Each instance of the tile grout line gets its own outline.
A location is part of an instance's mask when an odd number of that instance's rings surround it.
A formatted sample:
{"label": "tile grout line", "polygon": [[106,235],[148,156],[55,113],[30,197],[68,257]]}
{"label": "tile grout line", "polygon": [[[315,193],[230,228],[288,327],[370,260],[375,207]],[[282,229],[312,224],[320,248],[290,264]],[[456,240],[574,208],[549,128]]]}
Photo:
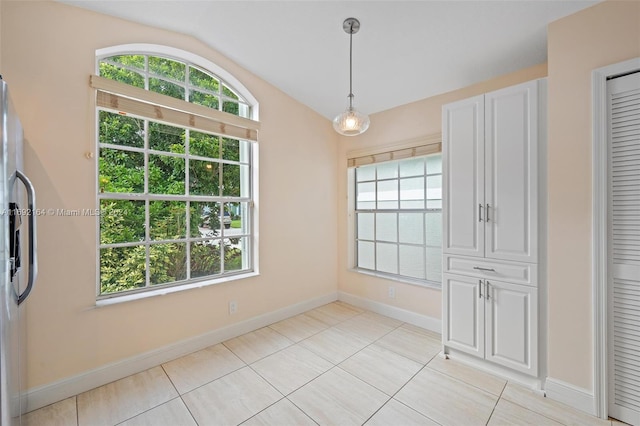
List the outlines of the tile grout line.
{"label": "tile grout line", "polygon": [[182,397],[183,396],[177,388],[174,382],[171,378],[171,377],[166,370],[163,364],[160,365],[163,370],[165,374],[169,379],[171,383],[176,391],[181,402],[185,407],[189,413],[189,414],[195,423],[197,425],[199,424],[198,423],[194,415],[189,407]]}
{"label": "tile grout line", "polygon": [[491,412],[485,424],[485,426],[489,426],[488,425],[493,415],[498,404],[502,398],[502,395],[504,392],[508,383],[508,381],[506,381],[499,395],[498,394],[498,399],[497,399]]}
{"label": "tile grout line", "polygon": [[[504,400],[515,405],[516,405],[521,408],[546,418],[561,425],[568,425],[568,424],[561,420],[550,417],[547,415],[535,410],[529,408],[517,402],[505,398]],[[507,382],[507,386],[508,384],[510,382]],[[567,406],[569,408],[573,408],[568,406]],[[505,388],[506,390],[506,386],[505,384]],[[503,392],[504,394],[504,389]]]}

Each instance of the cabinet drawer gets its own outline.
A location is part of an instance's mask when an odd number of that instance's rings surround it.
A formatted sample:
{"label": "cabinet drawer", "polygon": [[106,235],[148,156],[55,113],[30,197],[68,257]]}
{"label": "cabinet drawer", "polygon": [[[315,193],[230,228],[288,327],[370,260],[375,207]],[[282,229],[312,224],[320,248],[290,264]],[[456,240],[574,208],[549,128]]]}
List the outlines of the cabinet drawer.
{"label": "cabinet drawer", "polygon": [[537,265],[524,263],[500,261],[476,258],[457,256],[445,255],[443,260],[444,266],[444,272],[476,277],[484,279],[494,279],[507,282],[525,285],[534,286],[538,286],[537,271]]}

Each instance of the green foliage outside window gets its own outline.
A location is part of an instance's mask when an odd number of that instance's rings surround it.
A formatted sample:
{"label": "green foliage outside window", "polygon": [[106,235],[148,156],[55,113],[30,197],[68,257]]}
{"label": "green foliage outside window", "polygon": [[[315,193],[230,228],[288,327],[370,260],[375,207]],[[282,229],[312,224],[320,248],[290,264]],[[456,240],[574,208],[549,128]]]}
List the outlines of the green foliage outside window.
{"label": "green foliage outside window", "polygon": [[[238,209],[238,202],[172,200],[170,196],[241,197],[241,176],[247,176],[248,164],[230,164],[224,161],[239,162],[243,142],[112,112],[101,110],[98,114],[100,153],[99,157],[100,225],[100,294],[107,294],[156,285],[169,284],[187,279],[213,276],[224,272],[242,270],[243,254],[239,244],[240,238],[221,239],[221,217],[232,208]],[[149,90],[184,100],[187,87],[184,82],[188,71],[191,101],[218,109],[220,93],[234,100],[224,99],[222,110],[238,115],[238,96],[214,77],[194,67],[170,59],[140,55],[121,55],[108,58],[100,63],[100,75],[144,89],[146,76]],[[136,194],[153,194],[159,196],[152,199],[135,199]]]}

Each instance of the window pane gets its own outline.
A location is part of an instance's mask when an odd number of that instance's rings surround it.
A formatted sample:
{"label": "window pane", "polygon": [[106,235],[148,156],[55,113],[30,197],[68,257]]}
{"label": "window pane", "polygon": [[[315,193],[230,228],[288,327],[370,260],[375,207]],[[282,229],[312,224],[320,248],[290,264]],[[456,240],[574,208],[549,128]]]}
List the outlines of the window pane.
{"label": "window pane", "polygon": [[162,79],[154,78],[149,78],[149,90],[158,93],[163,94],[175,98],[185,100],[185,91],[184,87],[167,81]]}
{"label": "window pane", "polygon": [[367,166],[363,166],[356,168],[356,178],[357,182],[375,180],[376,166],[374,165]]}
{"label": "window pane", "polygon": [[424,240],[424,224],[423,213],[399,213],[399,242],[402,243],[423,244]]}
{"label": "window pane", "polygon": [[106,248],[100,249],[100,294],[106,294],[134,289],[142,287],[145,287],[146,279],[145,273],[146,269],[140,265],[146,265],[146,252],[144,246],[135,246],[133,247]]}
{"label": "window pane", "polygon": [[169,244],[155,244],[150,246],[149,253],[149,267],[150,283],[153,285],[169,283],[186,279],[186,243],[173,243]]}
{"label": "window pane", "polygon": [[186,238],[186,203],[175,201],[149,201],[149,218],[150,222],[149,227],[150,238],[154,240]]}
{"label": "window pane", "polygon": [[100,76],[113,80],[144,89],[145,85],[145,79],[143,75],[134,71],[103,62],[99,63],[99,72]]}
{"label": "window pane", "polygon": [[440,247],[442,246],[442,212],[429,212],[425,215],[426,217],[426,244],[431,246]]}
{"label": "window pane", "polygon": [[222,195],[225,196],[235,197],[248,196],[248,194],[242,194],[241,191],[242,187],[241,183],[242,179],[248,180],[249,168],[247,165],[238,165],[228,164],[222,164],[223,172],[223,176]]}
{"label": "window pane", "polygon": [[219,99],[217,96],[195,90],[189,90],[189,101],[192,103],[205,106],[217,110],[219,107]]}
{"label": "window pane", "polygon": [[357,188],[357,193],[356,197],[357,201],[357,209],[366,210],[375,208],[375,182],[370,182],[366,183],[358,183]]}
{"label": "window pane", "polygon": [[442,174],[442,154],[437,154],[435,155],[431,155],[426,157],[427,167],[427,174]]}
{"label": "window pane", "polygon": [[422,209],[425,205],[424,200],[424,177],[417,178],[400,179],[400,208]]}
{"label": "window pane", "polygon": [[213,275],[220,274],[221,270],[220,247],[220,240],[217,239],[200,242],[191,243],[191,277],[194,278],[203,277]]}
{"label": "window pane", "polygon": [[398,246],[394,244],[376,243],[376,263],[378,271],[396,274],[398,273]]}
{"label": "window pane", "polygon": [[437,175],[435,176],[427,176],[427,200],[442,200],[442,175]]}
{"label": "window pane", "polygon": [[393,242],[397,242],[397,213],[376,213],[376,240],[386,241]]}
{"label": "window pane", "polygon": [[[229,226],[225,232],[225,235],[232,235],[247,234],[250,232],[249,223],[249,204],[245,202],[231,202],[224,204],[225,208],[225,212],[229,214],[229,220],[230,218]],[[227,221],[225,218],[223,222]]]}
{"label": "window pane", "polygon": [[375,248],[374,243],[370,242],[358,241],[358,267],[373,270],[375,270]]}
{"label": "window pane", "polygon": [[248,239],[245,237],[232,237],[224,239],[224,271],[237,271],[246,269],[245,253],[249,253],[246,249],[248,246]]}
{"label": "window pane", "polygon": [[403,177],[420,176],[424,176],[425,172],[425,158],[416,158],[405,160],[400,162],[400,176]]}
{"label": "window pane", "polygon": [[378,186],[377,197],[378,201],[377,206],[378,209],[398,209],[398,180],[394,178],[394,180],[378,182]]}
{"label": "window pane", "polygon": [[144,148],[144,120],[125,116],[118,114],[105,111],[99,111],[99,142],[102,144],[109,144],[140,148]]}
{"label": "window pane", "polygon": [[114,149],[101,148],[99,162],[99,176],[100,191],[104,193],[140,193],[144,192],[144,156],[142,153],[125,151]]}
{"label": "window pane", "polygon": [[149,70],[150,72],[159,76],[176,80],[181,82],[185,82],[185,74],[186,66],[184,63],[175,61],[170,59],[157,57],[153,56],[149,56]]}
{"label": "window pane", "polygon": [[154,122],[149,122],[149,145],[150,149],[175,153],[185,153],[185,129]]}
{"label": "window pane", "polygon": [[190,216],[190,231],[191,237],[209,238],[221,236],[220,205],[219,203],[211,202],[191,202],[190,207],[191,211]]}
{"label": "window pane", "polygon": [[219,81],[215,78],[207,73],[193,67],[189,67],[189,81],[191,85],[214,92],[219,92]]}
{"label": "window pane", "polygon": [[111,244],[132,242],[136,242],[145,240],[145,201],[120,200],[102,199],[100,202],[100,244]]}
{"label": "window pane", "polygon": [[219,181],[219,164],[220,163],[196,160],[189,160],[189,189],[191,195],[198,195],[217,196],[220,194]]}
{"label": "window pane", "polygon": [[357,225],[358,229],[357,238],[360,239],[374,240],[374,213],[360,213],[356,215],[357,219]]}
{"label": "window pane", "polygon": [[223,106],[222,110],[225,112],[236,115],[239,115],[239,105],[237,102],[227,101],[223,101]]}
{"label": "window pane", "polygon": [[426,247],[426,253],[427,275],[426,279],[431,281],[438,282],[442,282],[442,250],[439,248]]}
{"label": "window pane", "polygon": [[401,245],[399,246],[400,253],[400,263],[399,274],[405,276],[421,279],[425,279],[425,266],[424,247],[407,246]]}
{"label": "window pane", "polygon": [[238,100],[240,99],[232,90],[225,85],[223,85],[223,93],[224,95],[233,99]]}
{"label": "window pane", "polygon": [[427,200],[427,208],[430,209],[442,209],[442,200]]}
{"label": "window pane", "polygon": [[148,187],[149,193],[158,194],[164,194],[185,195],[185,162],[184,158],[160,155],[149,154],[149,180]]}
{"label": "window pane", "polygon": [[222,141],[222,159],[226,160],[235,161],[240,161],[240,141],[235,139],[223,138]]}
{"label": "window pane", "polygon": [[190,147],[189,145],[190,154],[204,157],[215,158],[215,159],[219,158],[219,137],[217,136],[203,133],[191,130],[190,133]]}
{"label": "window pane", "polygon": [[381,163],[377,165],[377,179],[381,180],[382,179],[389,179],[398,177],[398,162],[384,162],[386,163]]}
{"label": "window pane", "polygon": [[105,58],[101,61],[108,61],[123,65],[134,68],[137,68],[141,70],[145,70],[145,55],[117,55]]}

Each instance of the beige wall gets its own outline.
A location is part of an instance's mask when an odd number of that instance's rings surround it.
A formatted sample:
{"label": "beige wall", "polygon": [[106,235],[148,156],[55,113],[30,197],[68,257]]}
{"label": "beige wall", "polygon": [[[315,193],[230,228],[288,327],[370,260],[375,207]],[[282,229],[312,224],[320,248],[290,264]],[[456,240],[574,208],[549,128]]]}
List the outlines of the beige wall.
{"label": "beige wall", "polygon": [[[89,75],[95,72],[95,49],[126,43],[154,43],[186,50],[210,60],[236,76],[260,102],[261,123],[259,159],[260,199],[258,206],[260,218],[260,276],[244,280],[99,308],[95,307],[96,262],[96,223],[93,217],[38,217],[39,235],[40,273],[36,288],[28,305],[28,388],[37,387],[133,356],[261,314],[336,292],[336,206],[335,189],[337,185],[336,146],[337,139],[330,122],[191,37],[140,25],[48,1],[9,2],[2,4],[2,51],[3,75],[11,85],[14,102],[23,122],[26,140],[26,169],[38,191],[38,208],[72,209],[95,208],[95,160],[85,159],[85,151],[95,151],[93,93],[88,84]],[[230,299],[238,300],[239,312],[229,317],[227,304]]]}
{"label": "beige wall", "polygon": [[549,104],[548,160],[549,212],[549,351],[548,356],[549,376],[586,389],[592,389],[593,351],[592,342],[592,227],[591,107],[591,73],[594,69],[640,56],[640,1],[608,1],[552,23],[548,28]]}
{"label": "beige wall", "polygon": [[[348,241],[349,234],[347,215],[347,172],[346,161],[349,151],[371,149],[379,149],[383,151],[385,146],[416,140],[441,133],[441,110],[443,105],[451,102],[534,79],[547,76],[547,64],[542,64],[455,91],[402,106],[372,115],[370,128],[365,134],[355,137],[342,137],[339,143],[338,168],[339,177],[338,196],[338,218],[339,222],[338,261],[339,290],[360,297],[397,307],[437,319],[441,319],[441,291],[349,271],[347,260],[350,248]],[[396,292],[396,299],[388,298],[387,288],[394,285]]]}
{"label": "beige wall", "polygon": [[[39,192],[39,207],[75,209],[95,207],[95,162],[85,159],[84,152],[95,150],[94,119],[88,75],[94,72],[94,55],[97,48],[135,42],[161,44],[190,51],[211,60],[237,77],[260,102],[260,247],[261,275],[255,278],[95,309],[96,234],[94,218],[39,217],[40,277],[28,309],[29,387],[39,386],[221,327],[244,319],[336,291],[336,278],[339,290],[439,319],[441,315],[441,292],[348,271],[346,152],[383,146],[440,133],[442,104],[547,75],[547,65],[540,65],[460,90],[374,114],[369,132],[356,138],[336,137],[328,121],[193,38],[116,19],[51,2],[0,1],[0,58],[4,78],[11,84],[14,101],[24,123],[26,140],[26,167]],[[549,375],[580,387],[591,389],[591,200],[590,77],[593,69],[640,55],[640,3],[633,1],[608,1],[549,25]],[[239,302],[239,314],[227,316],[227,302],[232,298]],[[387,286],[396,286],[396,299],[387,298]],[[296,237],[305,229],[304,242]]]}

